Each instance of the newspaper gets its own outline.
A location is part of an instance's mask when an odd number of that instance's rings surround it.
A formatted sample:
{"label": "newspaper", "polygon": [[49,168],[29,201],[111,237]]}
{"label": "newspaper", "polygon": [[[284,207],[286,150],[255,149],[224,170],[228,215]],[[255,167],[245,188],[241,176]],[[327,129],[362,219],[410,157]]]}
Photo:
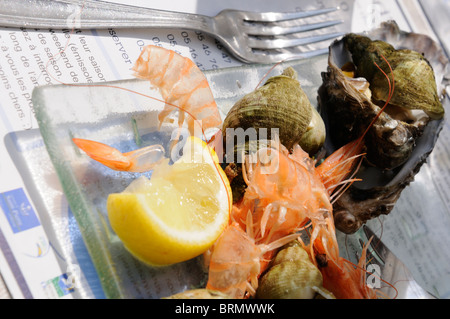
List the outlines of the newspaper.
{"label": "newspaper", "polygon": [[[31,93],[35,86],[65,83],[92,83],[132,78],[130,69],[142,47],[148,44],[160,44],[167,48],[172,48],[189,57],[203,70],[238,66],[243,63],[234,58],[213,38],[199,31],[159,29],[120,30],[112,28],[105,30],[77,30],[68,25],[67,30],[0,28],[0,133],[3,138],[0,145],[0,272],[7,287],[11,298],[106,298],[98,276],[81,237],[80,232],[44,146],[33,111]],[[404,191],[400,200],[402,212],[395,212],[383,219],[383,240],[410,268],[419,283],[435,295],[444,298],[450,297],[450,276],[444,267],[450,260],[450,252],[442,249],[441,241],[447,237],[450,213],[448,186],[450,151],[449,147],[450,131],[447,123],[433,154],[418,176],[423,182],[414,183]],[[344,22],[347,31],[358,32],[375,28],[383,21],[394,19],[404,31],[430,32],[432,38],[437,38],[430,27],[426,28],[416,19],[408,20],[410,12],[422,12],[417,1],[349,1],[338,1],[341,9],[351,13],[352,18]],[[152,1],[153,8],[203,14],[212,16],[227,8],[253,10],[256,3],[259,11],[291,11],[333,5],[335,1],[309,1],[281,0],[276,2],[244,1],[231,0],[225,1],[171,1]],[[428,185],[425,191],[426,200],[420,201],[423,207],[408,207],[408,203],[417,203],[417,194],[424,192],[423,185]],[[136,5],[145,5],[132,0],[117,0],[112,2]],[[431,210],[439,218],[430,220],[424,215]],[[140,295],[136,286],[136,295]]]}

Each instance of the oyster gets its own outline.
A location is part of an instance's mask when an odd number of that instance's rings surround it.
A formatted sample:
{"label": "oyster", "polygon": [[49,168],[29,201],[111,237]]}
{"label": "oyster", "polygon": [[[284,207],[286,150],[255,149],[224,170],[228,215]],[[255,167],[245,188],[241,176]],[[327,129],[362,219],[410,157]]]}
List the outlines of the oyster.
{"label": "oyster", "polygon": [[[376,36],[399,40],[396,50],[393,45],[361,35],[349,34],[336,41],[330,46],[327,72],[322,74],[323,82],[319,90],[319,103],[321,114],[327,126],[327,136],[326,149],[330,153],[341,146],[363,135],[366,129],[375,118],[388,98],[389,92],[388,80],[378,68],[375,63],[392,79],[389,68],[382,55],[388,60],[393,70],[395,81],[393,94],[388,105],[365,136],[364,141],[367,155],[357,177],[362,178],[363,182],[354,183],[333,205],[336,227],[346,233],[353,233],[366,221],[379,215],[389,213],[405,187],[411,182],[433,148],[442,127],[444,112],[436,85],[441,79],[436,79],[433,68],[444,69],[448,61],[435,51],[438,46],[429,46],[431,52],[425,51],[421,54],[407,49],[399,49],[404,38],[411,45],[411,36],[420,41],[429,41],[426,36],[402,32],[395,23],[385,23],[375,32]],[[429,55],[434,59],[426,60]]]}

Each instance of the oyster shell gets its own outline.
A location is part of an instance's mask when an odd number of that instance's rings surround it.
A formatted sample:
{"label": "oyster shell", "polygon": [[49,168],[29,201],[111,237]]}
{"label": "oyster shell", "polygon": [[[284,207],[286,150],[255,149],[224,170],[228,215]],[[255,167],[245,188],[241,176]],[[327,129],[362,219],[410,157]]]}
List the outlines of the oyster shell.
{"label": "oyster shell", "polygon": [[[380,116],[364,138],[367,155],[357,177],[362,178],[362,182],[354,183],[333,205],[336,227],[346,233],[354,233],[366,221],[382,214],[389,214],[404,188],[410,183],[434,147],[443,123],[444,108],[439,100],[440,88],[435,87],[442,79],[440,71],[445,69],[448,61],[437,45],[431,45],[425,50],[419,53],[408,50],[395,51],[402,48],[404,42],[411,46],[407,49],[415,50],[416,43],[431,42],[427,36],[402,32],[394,22],[383,23],[381,28],[373,32],[372,38],[350,34],[335,42],[330,46],[327,73],[322,73],[323,83],[319,90],[319,105],[322,116],[326,124],[328,138],[325,147],[329,154],[343,145],[361,136],[382,107],[388,94],[388,81],[375,65],[375,61],[388,75],[390,71],[379,53],[382,53],[394,68],[395,86],[392,102]],[[405,84],[415,80],[422,89],[413,93],[409,92],[413,84]],[[373,40],[377,39],[391,39],[391,44]],[[419,77],[414,68],[422,69]],[[349,73],[355,73],[355,78],[347,77]],[[435,77],[434,69],[438,70],[439,77]],[[404,68],[411,69],[411,73],[405,73]],[[370,86],[363,84],[366,79]],[[420,102],[427,100],[425,106]]]}

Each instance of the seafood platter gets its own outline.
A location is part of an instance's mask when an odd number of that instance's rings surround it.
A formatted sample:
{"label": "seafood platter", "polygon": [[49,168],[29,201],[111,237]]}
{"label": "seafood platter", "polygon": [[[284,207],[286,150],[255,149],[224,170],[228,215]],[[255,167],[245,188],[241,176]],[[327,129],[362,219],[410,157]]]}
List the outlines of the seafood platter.
{"label": "seafood platter", "polygon": [[[380,28],[364,34],[347,34],[331,43],[327,55],[269,65],[252,65],[201,72],[188,60],[169,50],[151,46],[144,49],[134,68],[136,78],[97,85],[39,87],[33,93],[33,102],[42,136],[105,292],[107,298],[326,298],[395,298],[402,295],[395,283],[379,278],[383,288],[371,286],[367,279],[374,275],[369,269],[368,247],[370,238],[365,238],[354,255],[348,254],[343,238],[359,239],[364,224],[381,216],[391,214],[404,189],[410,185],[432,152],[443,126],[448,99],[443,91],[442,82],[448,61],[439,46],[426,36],[401,31],[394,22],[385,22]],[[218,211],[213,222],[205,221],[204,237],[198,239],[186,225],[177,225],[177,234],[193,240],[187,244],[174,235],[160,235],[173,220],[159,214],[158,221],[148,222],[146,213],[135,213],[125,203],[133,201],[135,210],[148,211],[138,205],[148,202],[153,211],[166,209],[168,214],[200,200],[202,208]],[[183,184],[186,201],[169,209],[166,204],[176,195],[162,190],[177,183],[167,176],[180,180],[189,175],[187,166],[215,176],[206,182],[200,176]],[[208,167],[185,159],[188,153],[195,157],[198,151]],[[147,199],[135,199],[146,188]],[[239,139],[237,132],[247,132],[246,139]],[[157,245],[168,249],[157,254]],[[154,191],[157,182],[164,186]],[[178,246],[178,253],[169,250]],[[202,245],[212,235],[208,245]],[[182,140],[184,147],[176,148]]]}

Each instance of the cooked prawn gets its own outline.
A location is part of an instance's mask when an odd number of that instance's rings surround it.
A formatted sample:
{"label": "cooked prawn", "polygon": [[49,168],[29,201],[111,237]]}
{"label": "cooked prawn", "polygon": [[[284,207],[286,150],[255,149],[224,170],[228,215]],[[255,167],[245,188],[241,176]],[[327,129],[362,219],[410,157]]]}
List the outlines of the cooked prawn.
{"label": "cooked prawn", "polygon": [[[321,270],[324,276],[324,287],[334,293],[336,297],[369,298],[376,296],[374,291],[361,284],[360,280],[365,271],[359,268],[354,269],[340,256],[335,231],[330,195],[315,168],[315,161],[296,144],[291,154],[282,144],[272,144],[271,152],[277,152],[277,156],[272,157],[270,164],[278,168],[274,174],[267,174],[267,162],[263,166],[260,161],[246,167],[244,175],[248,186],[242,200],[234,205],[232,212],[233,228],[239,227],[242,233],[246,230],[247,241],[252,242],[253,246],[247,247],[244,240],[233,238],[236,234],[225,232],[221,239],[212,247],[211,260],[209,267],[208,287],[212,289],[220,286],[223,293],[235,286],[239,286],[240,295],[244,286],[248,297],[252,296],[257,287],[257,282],[254,278],[259,276],[267,267],[275,252],[274,249],[263,251],[254,248],[261,245],[266,247],[290,235],[300,236],[297,232],[306,228],[310,230],[310,244],[305,246],[312,260]],[[323,162],[325,167],[332,166],[335,173],[342,169],[342,165],[334,164],[334,158],[347,149],[348,147],[331,157],[331,163]],[[257,253],[252,254],[252,260],[256,260],[250,270],[245,258],[236,258],[236,255],[240,256],[249,254],[256,249]],[[223,288],[224,277],[230,286]],[[316,261],[319,254],[323,260],[320,263]],[[213,260],[223,260],[220,264]],[[240,274],[236,269],[245,272]]]}
{"label": "cooked prawn", "polygon": [[[347,177],[354,170],[361,155],[363,145],[362,140],[368,129],[361,137],[337,150],[316,167],[316,163],[297,144],[291,153],[278,142],[274,142],[270,152],[276,152],[277,156],[272,156],[269,165],[260,161],[247,166],[243,164],[243,175],[247,185],[243,199],[233,206],[232,219],[242,230],[251,227],[252,239],[256,245],[269,245],[280,238],[284,238],[305,228],[309,229],[309,244],[303,243],[311,259],[320,269],[324,279],[322,284],[338,298],[377,298],[376,292],[365,284],[366,247],[364,248],[359,263],[355,266],[340,256],[336,235],[332,209],[331,196],[341,184],[344,189],[357,179]],[[214,288],[221,279],[221,274],[236,285],[233,280],[237,280],[242,287],[252,287],[246,291],[246,295],[253,295],[255,288],[255,269],[259,270],[258,276],[262,273],[272,257],[269,250],[263,255],[259,255],[259,267],[253,267],[251,277],[240,274],[236,277],[234,272],[227,272],[224,265],[210,264],[208,286]],[[226,260],[226,255],[231,256],[238,251],[240,255],[245,254],[235,246],[230,246],[226,249],[214,246],[211,253],[211,260],[217,259]],[[234,267],[246,272],[246,268],[241,264],[242,259],[232,261]],[[393,96],[389,77],[385,74],[390,88],[389,97]],[[380,111],[380,115],[388,103],[389,99]],[[226,238],[220,239],[226,242]]]}
{"label": "cooked prawn", "polygon": [[[222,122],[219,111],[206,78],[199,68],[191,60],[172,51],[157,46],[149,45],[143,49],[133,68],[136,77],[149,80],[152,85],[158,89],[165,102],[164,108],[158,115],[159,129],[167,116],[178,110],[178,122],[179,128],[186,121],[191,135],[195,135],[195,129],[200,125],[202,135],[205,130],[218,127]],[[93,159],[115,170],[134,172],[145,172],[154,168],[164,157],[164,148],[160,145],[154,145],[146,147],[127,153],[123,153],[112,147],[99,142],[84,139],[74,138],[73,142],[89,156]]]}
{"label": "cooked prawn", "polygon": [[210,128],[218,127],[222,122],[220,114],[212,93],[206,78],[202,71],[191,60],[176,53],[158,46],[148,45],[142,51],[133,68],[136,77],[149,80],[152,85],[158,88],[163,98],[166,102],[163,110],[159,113],[158,117],[161,125],[166,117],[175,110],[179,110],[178,121],[180,126],[185,119],[185,112],[189,113],[187,120],[189,129],[193,135],[194,125],[194,121],[200,121],[204,130]]}
{"label": "cooked prawn", "polygon": [[209,260],[209,278],[206,289],[220,291],[233,298],[241,299],[245,297],[247,292],[249,292],[254,295],[258,286],[258,278],[262,271],[261,266],[261,259],[267,252],[271,252],[296,238],[296,234],[289,235],[272,242],[268,245],[260,244],[256,244],[251,234],[242,229],[238,223],[232,222],[224,231],[215,243],[213,249],[214,253]]}
{"label": "cooked prawn", "polygon": [[160,145],[153,145],[149,146],[125,153],[123,153],[112,147],[102,143],[84,139],[76,138],[72,138],[73,142],[88,155],[93,159],[112,169],[116,170],[134,172],[146,172],[150,170],[164,159],[165,149]]}

